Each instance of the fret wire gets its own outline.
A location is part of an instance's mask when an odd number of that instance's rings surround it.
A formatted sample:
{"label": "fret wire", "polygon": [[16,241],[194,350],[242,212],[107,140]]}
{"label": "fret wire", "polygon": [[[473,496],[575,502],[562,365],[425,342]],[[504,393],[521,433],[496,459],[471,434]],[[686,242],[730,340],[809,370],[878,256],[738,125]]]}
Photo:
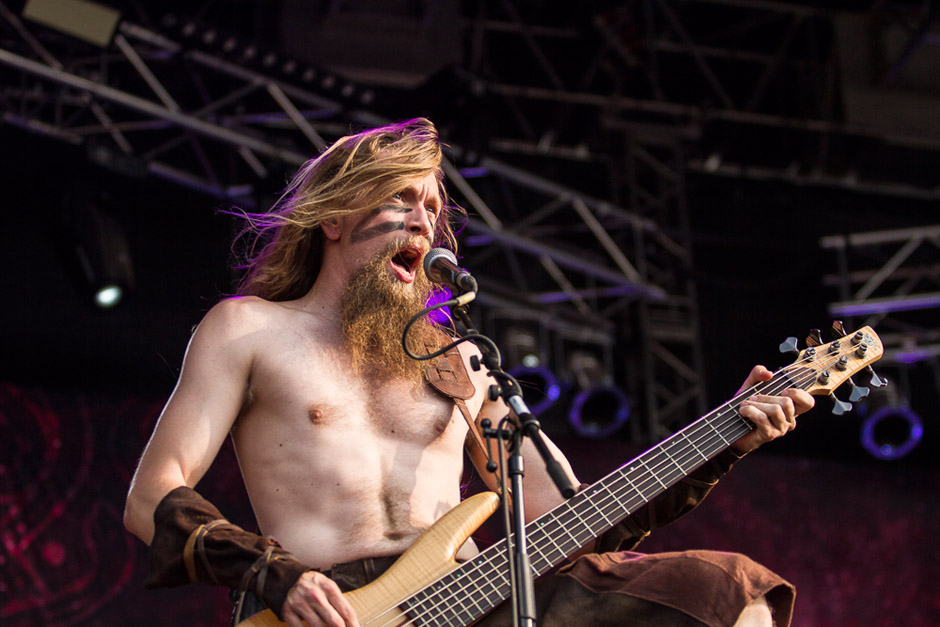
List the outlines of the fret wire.
{"label": "fret wire", "polygon": [[[483,607],[479,605],[476,594],[470,594],[469,598],[474,604],[481,613],[486,611]],[[470,583],[474,590],[478,592],[482,589],[474,582],[472,580]]]}
{"label": "fret wire", "polygon": [[[605,497],[605,503],[608,502],[608,499],[613,502],[608,506],[613,507],[620,509],[622,509],[621,503],[622,499],[616,496],[610,488],[606,483],[602,485],[602,489],[606,491],[609,497]],[[600,489],[596,491],[600,493]],[[615,516],[619,516],[616,513]],[[605,507],[608,507],[606,504]]]}
{"label": "fret wire", "polygon": [[584,503],[585,502],[590,503],[603,519],[606,524],[610,525],[614,524],[610,520],[592,499],[585,499]]}
{"label": "fret wire", "polygon": [[[668,450],[668,445],[663,445],[662,449],[664,453],[676,466],[683,475],[687,474],[685,469],[683,467]],[[672,440],[669,444],[675,444],[681,446],[678,440]]]}
{"label": "fret wire", "polygon": [[[561,527],[563,523],[559,516],[553,516],[542,525],[534,529],[534,533],[529,537],[533,537],[533,543],[538,546],[547,542],[550,544],[552,549],[558,553],[558,559],[564,558],[567,554],[566,550],[555,540],[555,531]],[[546,558],[552,564],[555,560],[550,558]]]}
{"label": "fret wire", "polygon": [[[548,523],[540,529],[545,529],[544,534],[548,540],[555,548],[561,555],[561,557],[565,557],[566,553],[559,544],[555,541],[553,533],[549,533],[548,528]],[[559,527],[562,524],[558,517],[554,517],[552,522],[558,522]]]}
{"label": "fret wire", "polygon": [[623,472],[624,478],[630,486],[640,497],[646,500],[647,498],[643,491],[638,488],[630,478],[629,474],[634,469],[628,469]]}
{"label": "fret wire", "polygon": [[665,490],[669,487],[661,481],[649,467],[645,460],[641,456],[638,461],[649,471]]}
{"label": "fret wire", "polygon": [[[592,528],[588,525],[583,516],[579,512],[576,515],[576,520],[588,535],[588,538],[583,538],[580,530],[575,540],[576,547],[580,547],[586,542],[593,537]],[[593,504],[590,500],[586,499],[580,501],[580,504]]]}
{"label": "fret wire", "polygon": [[[550,537],[550,534],[544,533],[539,533],[542,529],[534,529],[526,535],[528,535],[529,545],[529,553],[530,563],[534,566],[541,561],[550,564],[554,562],[546,553],[542,546],[544,537]],[[547,547],[550,551],[552,547]]]}
{"label": "fret wire", "polygon": [[530,558],[534,552],[537,558],[532,560],[533,564],[536,560],[544,560],[550,564],[553,560],[547,556],[546,551],[542,549],[544,544],[549,543],[553,546],[547,548],[556,550],[559,554],[563,556],[564,550],[555,540],[556,531],[564,530],[558,515],[548,515],[544,520],[540,518],[528,531],[528,536],[530,552]]}
{"label": "fret wire", "polygon": [[576,543],[577,542],[577,538],[571,534],[571,532],[568,527],[567,525],[561,525],[560,527],[571,540],[571,541]]}

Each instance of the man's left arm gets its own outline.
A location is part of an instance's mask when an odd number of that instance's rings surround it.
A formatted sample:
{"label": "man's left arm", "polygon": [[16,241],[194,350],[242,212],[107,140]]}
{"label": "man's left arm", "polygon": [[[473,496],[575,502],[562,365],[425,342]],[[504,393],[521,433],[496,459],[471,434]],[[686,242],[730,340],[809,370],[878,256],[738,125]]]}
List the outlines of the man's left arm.
{"label": "man's left arm", "polygon": [[[532,521],[564,501],[558,489],[546,470],[544,461],[529,438],[524,438],[522,450],[525,472],[523,479],[525,517],[527,522]],[[493,473],[486,470],[487,457],[475,444],[467,447],[469,456],[481,478],[490,490],[498,491],[499,470]],[[489,419],[493,428],[497,427],[500,421],[509,414],[509,410],[501,400],[491,401],[486,399],[476,419],[478,430],[483,419]],[[576,488],[580,483],[563,452],[542,432],[541,434],[552,456],[559,462],[565,475]],[[497,458],[497,447],[494,441],[492,448],[492,455]],[[505,462],[507,455],[504,454],[501,461]]]}
{"label": "man's left arm", "polygon": [[[705,498],[710,490],[738,459],[765,443],[784,435],[796,427],[796,418],[813,407],[815,401],[807,392],[796,389],[788,389],[775,396],[756,395],[744,401],[739,408],[740,414],[751,422],[755,428],[737,441],[728,449],[681,481],[598,539],[597,550],[604,551],[633,548],[653,529],[666,525],[692,510]],[[545,469],[544,463],[532,443],[526,440],[522,446],[527,469],[524,480],[526,516],[527,521],[533,520],[561,503],[563,499]],[[468,450],[472,461],[488,487],[495,490],[498,476],[485,470],[486,459],[484,454],[472,445]],[[502,402],[485,400],[477,418],[477,423],[487,417],[495,427],[508,410]],[[755,366],[739,390],[738,394],[772,377],[772,373],[763,366]],[[574,485],[579,484],[567,458],[546,435],[546,442]]]}
{"label": "man's left arm", "polygon": [[[768,442],[781,437],[796,427],[796,418],[814,407],[814,398],[806,392],[795,388],[784,390],[778,396],[755,395],[742,402],[737,411],[754,425],[754,429],[735,442],[731,446],[597,539],[596,551],[601,552],[632,549],[654,529],[664,526],[691,511],[701,503],[721,477],[730,471],[733,464],[749,452]],[[736,395],[743,393],[757,384],[771,379],[773,375],[766,367],[758,365],[754,367]]]}

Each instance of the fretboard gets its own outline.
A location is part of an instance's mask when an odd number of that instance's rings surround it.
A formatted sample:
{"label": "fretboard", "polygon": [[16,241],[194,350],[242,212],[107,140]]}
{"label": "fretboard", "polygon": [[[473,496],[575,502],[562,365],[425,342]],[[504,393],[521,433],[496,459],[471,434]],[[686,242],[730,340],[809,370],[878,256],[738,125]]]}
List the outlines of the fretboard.
{"label": "fretboard", "polygon": [[[526,526],[530,560],[534,577],[543,574],[629,515],[635,512],[718,454],[752,429],[752,424],[737,413],[743,396],[732,400],[700,418]],[[408,599],[401,605],[415,626],[468,625],[484,615],[510,596],[509,553],[504,542],[498,542]],[[771,380],[758,386],[755,392],[770,389],[779,390],[785,387],[802,387],[784,372],[778,372]]]}

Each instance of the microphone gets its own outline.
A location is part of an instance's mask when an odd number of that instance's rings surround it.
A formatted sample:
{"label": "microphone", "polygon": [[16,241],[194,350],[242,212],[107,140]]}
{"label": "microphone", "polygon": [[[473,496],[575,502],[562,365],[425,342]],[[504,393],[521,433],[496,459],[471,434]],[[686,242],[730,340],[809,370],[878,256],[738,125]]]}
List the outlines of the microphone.
{"label": "microphone", "polygon": [[475,278],[467,271],[459,267],[457,260],[453,252],[443,248],[434,248],[427,253],[424,259],[423,268],[429,280],[464,292],[475,292],[479,289]]}

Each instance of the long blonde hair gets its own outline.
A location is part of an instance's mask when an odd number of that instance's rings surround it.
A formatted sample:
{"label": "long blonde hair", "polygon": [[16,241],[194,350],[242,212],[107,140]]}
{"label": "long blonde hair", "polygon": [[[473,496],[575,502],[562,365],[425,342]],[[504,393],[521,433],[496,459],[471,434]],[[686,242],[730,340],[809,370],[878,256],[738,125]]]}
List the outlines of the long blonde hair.
{"label": "long blonde hair", "polygon": [[274,301],[292,300],[303,296],[312,286],[320,270],[323,238],[320,226],[324,221],[373,209],[414,180],[435,172],[444,209],[437,222],[433,243],[456,250],[456,242],[451,222],[452,213],[463,211],[458,207],[451,207],[443,184],[442,153],[437,131],[433,123],[424,118],[417,118],[341,138],[317,157],[307,162],[300,168],[270,213],[240,213],[248,222],[241,235],[247,239],[245,273],[237,289],[239,295],[255,295]]}

